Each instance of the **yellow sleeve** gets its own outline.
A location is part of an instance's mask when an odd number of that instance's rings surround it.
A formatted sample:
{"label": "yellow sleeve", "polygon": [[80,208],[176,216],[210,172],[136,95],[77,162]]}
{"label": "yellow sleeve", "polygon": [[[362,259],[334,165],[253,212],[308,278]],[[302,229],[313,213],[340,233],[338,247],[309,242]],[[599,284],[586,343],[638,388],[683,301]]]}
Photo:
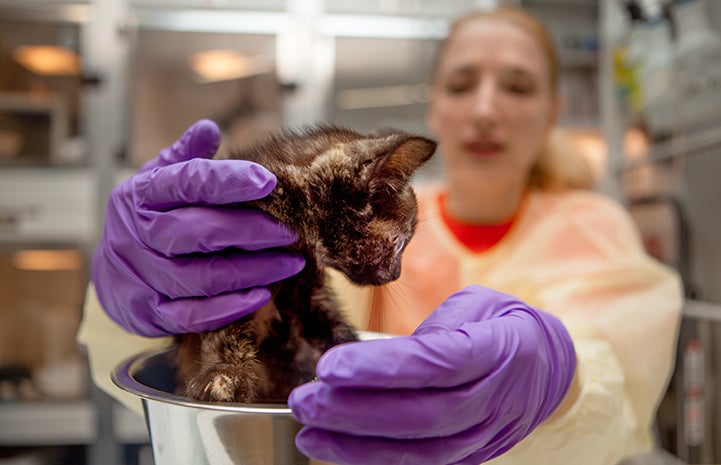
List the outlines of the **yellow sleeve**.
{"label": "yellow sleeve", "polygon": [[494,465],[518,465],[532,463],[539,465],[569,465],[581,463],[585,465],[615,465],[623,458],[635,452],[629,449],[628,438],[632,436],[636,425],[629,400],[624,390],[623,371],[605,343],[591,340],[574,340],[578,359],[578,375],[582,386],[580,395],[570,410],[556,420],[542,424],[527,437],[505,454],[487,463]]}
{"label": "yellow sleeve", "polygon": [[[581,394],[562,416],[543,424],[507,453],[489,462],[494,465],[517,465],[529,463],[540,465],[576,464],[581,456],[585,465],[615,465],[623,458],[647,452],[653,447],[651,429],[658,403],[664,391],[673,368],[680,302],[677,284],[669,272],[668,276],[644,290],[640,289],[617,302],[607,299],[598,299],[598,303],[617,307],[607,311],[600,321],[582,321],[573,316],[562,319],[573,339],[578,361],[577,366]],[[654,318],[647,318],[651,313],[655,313]]]}
{"label": "yellow sleeve", "polygon": [[78,334],[78,342],[86,347],[89,360],[91,376],[94,384],[132,410],[142,415],[142,408],[141,401],[136,397],[115,386],[110,377],[113,370],[124,360],[143,351],[166,346],[170,342],[170,338],[146,338],[127,332],[108,317],[97,298],[94,288],[91,282],[86,291],[83,317]]}
{"label": "yellow sleeve", "polygon": [[554,465],[579,463],[579,457],[585,465],[614,465],[623,457],[647,452],[653,445],[652,429],[658,404],[666,389],[674,367],[677,339],[683,304],[683,290],[678,274],[645,254],[636,238],[633,225],[623,212],[615,208],[604,210],[602,206],[577,213],[577,233],[594,244],[595,253],[604,258],[594,270],[546,284],[537,296],[540,306],[561,318],[572,336],[577,355],[580,393],[574,404],[560,417],[545,423],[506,454],[490,462],[494,465],[513,465],[529,463]]}
{"label": "yellow sleeve", "polygon": [[[611,355],[617,359],[623,375],[623,387],[636,423],[628,442],[634,442],[647,449],[651,444],[650,436],[659,402],[663,395],[674,367],[677,339],[683,300],[682,286],[677,276],[657,265],[650,263],[644,273],[640,270],[619,270],[615,282],[596,282],[594,303],[587,306],[587,311],[598,310],[599,316],[592,320],[596,336],[606,344]],[[634,291],[625,295],[622,290],[635,287]],[[606,276],[598,280],[604,281],[610,277]],[[607,295],[603,297],[604,289]]]}
{"label": "yellow sleeve", "polygon": [[659,401],[664,393],[673,370],[683,301],[683,287],[678,274],[646,254],[632,220],[619,205],[598,206],[597,212],[588,211],[576,216],[579,233],[595,243],[598,251],[606,257],[606,265],[599,267],[596,271],[577,276],[555,289],[548,289],[545,299],[549,304],[549,308],[562,308],[561,318],[574,321],[582,321],[592,329],[594,338],[605,342],[612,354],[618,361],[624,376],[624,387],[637,423],[633,441],[647,447],[651,441],[650,435]]}

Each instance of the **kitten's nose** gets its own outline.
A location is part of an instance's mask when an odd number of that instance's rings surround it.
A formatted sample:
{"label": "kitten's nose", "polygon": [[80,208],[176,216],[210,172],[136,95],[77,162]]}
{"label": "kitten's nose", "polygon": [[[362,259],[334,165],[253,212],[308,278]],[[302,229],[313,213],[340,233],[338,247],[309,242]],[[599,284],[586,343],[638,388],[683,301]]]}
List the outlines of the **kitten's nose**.
{"label": "kitten's nose", "polygon": [[343,270],[350,280],[360,285],[382,285],[400,278],[401,268],[401,262],[400,257],[396,257],[389,266],[366,266],[359,269],[352,268]]}
{"label": "kitten's nose", "polygon": [[394,267],[391,269],[375,270],[369,273],[363,273],[353,276],[349,275],[348,277],[357,284],[378,286],[398,279],[400,275],[400,267]]}
{"label": "kitten's nose", "polygon": [[379,270],[377,274],[378,280],[379,282],[376,284],[382,284],[390,282],[397,280],[400,276],[401,272],[401,259],[396,259],[391,268]]}

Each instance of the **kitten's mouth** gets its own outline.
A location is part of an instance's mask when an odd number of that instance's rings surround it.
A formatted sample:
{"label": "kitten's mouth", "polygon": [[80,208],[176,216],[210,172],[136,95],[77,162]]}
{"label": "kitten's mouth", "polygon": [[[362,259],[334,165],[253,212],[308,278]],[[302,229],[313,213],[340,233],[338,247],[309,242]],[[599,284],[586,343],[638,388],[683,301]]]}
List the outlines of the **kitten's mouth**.
{"label": "kitten's mouth", "polygon": [[345,273],[351,281],[359,285],[374,285],[372,286],[382,285],[397,280],[400,276],[401,273],[400,260],[397,260],[397,263],[392,267],[388,269],[374,270],[371,272],[349,273]]}

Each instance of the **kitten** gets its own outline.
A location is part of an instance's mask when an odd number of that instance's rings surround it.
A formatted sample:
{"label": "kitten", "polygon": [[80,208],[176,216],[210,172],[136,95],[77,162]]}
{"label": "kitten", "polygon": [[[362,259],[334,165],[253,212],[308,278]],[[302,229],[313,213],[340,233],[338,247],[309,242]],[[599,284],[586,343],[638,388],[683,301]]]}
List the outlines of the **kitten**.
{"label": "kitten", "polygon": [[342,272],[358,285],[379,285],[397,279],[400,273],[401,254],[414,231],[417,212],[416,200],[410,181],[415,171],[433,155],[437,144],[429,139],[400,132],[374,136],[363,135],[348,129],[330,126],[315,126],[299,132],[286,131],[251,149],[231,154],[227,158],[252,160],[264,166],[276,175],[278,182],[270,196],[242,205],[264,211],[291,227],[300,237],[290,248],[305,256],[306,266],[299,274],[270,286],[273,297],[263,308],[219,330],[179,336],[176,348],[179,394],[201,400],[237,402],[285,402],[294,386],[313,380],[317,358],[332,346],[357,339],[356,333],[346,321],[325,282],[324,268],[330,266]]}

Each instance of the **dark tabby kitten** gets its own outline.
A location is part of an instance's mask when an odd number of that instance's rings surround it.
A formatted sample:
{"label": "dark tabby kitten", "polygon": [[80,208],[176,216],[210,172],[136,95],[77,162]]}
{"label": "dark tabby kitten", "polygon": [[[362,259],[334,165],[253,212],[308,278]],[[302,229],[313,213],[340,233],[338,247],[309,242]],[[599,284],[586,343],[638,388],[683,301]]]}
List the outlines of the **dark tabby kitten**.
{"label": "dark tabby kitten", "polygon": [[228,157],[255,161],[276,174],[278,185],[268,197],[244,205],[266,212],[292,227],[300,238],[292,247],[306,258],[306,266],[299,274],[271,286],[273,297],[268,304],[248,316],[217,331],[180,336],[176,348],[179,394],[201,400],[240,402],[285,402],[294,386],[313,380],[316,363],[321,354],[335,345],[357,339],[356,333],[344,319],[325,281],[324,266],[335,267],[359,285],[379,285],[397,279],[400,273],[401,253],[414,231],[417,212],[416,199],[410,184],[411,175],[435,152],[436,143],[428,139],[404,133],[394,133],[375,137],[332,126],[318,126],[299,132],[284,132],[257,146]]}

